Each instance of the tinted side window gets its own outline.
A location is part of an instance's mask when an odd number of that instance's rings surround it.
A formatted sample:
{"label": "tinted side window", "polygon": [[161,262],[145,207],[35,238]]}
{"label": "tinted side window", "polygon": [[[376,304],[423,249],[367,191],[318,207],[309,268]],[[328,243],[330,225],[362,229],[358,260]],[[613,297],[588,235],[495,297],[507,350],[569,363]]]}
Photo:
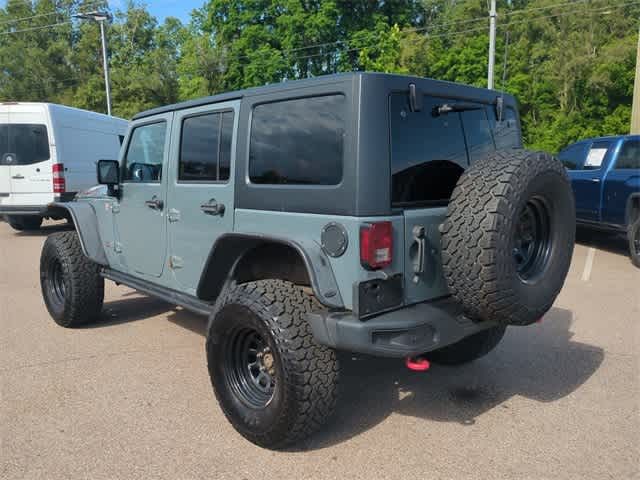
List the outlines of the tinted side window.
{"label": "tinted side window", "polygon": [[343,159],[345,97],[341,95],[313,97],[259,105],[254,108],[252,116],[249,161],[249,175],[252,183],[263,184],[285,184],[336,185],[342,180]]}
{"label": "tinted side window", "polygon": [[158,123],[150,124],[137,127],[132,132],[125,158],[124,181],[137,182],[159,182],[162,175],[162,167],[164,156],[166,129],[166,122],[160,122]]}
{"label": "tinted side window", "polygon": [[28,165],[44,161],[50,159],[50,153],[47,129],[45,125],[37,124],[8,124],[0,126],[0,164],[8,164],[7,158],[3,156],[7,153],[12,153],[11,160],[11,165]]}
{"label": "tinted side window", "polygon": [[423,106],[421,112],[411,112],[409,108],[408,95],[404,93],[390,95],[392,203],[396,205],[411,203],[446,201],[450,196],[459,176],[468,164],[463,130],[459,113],[436,116],[432,114],[433,108],[449,101],[441,98],[424,97]]}
{"label": "tinted side window", "polygon": [[178,180],[191,181],[225,181],[229,179],[231,147],[231,141],[233,129],[233,112],[216,112],[185,118],[182,125]]}
{"label": "tinted side window", "polygon": [[592,144],[588,152],[586,159],[584,163],[584,170],[596,170],[601,168],[603,162],[609,148],[612,142],[606,141],[597,141]]}
{"label": "tinted side window", "polygon": [[576,144],[568,147],[563,150],[558,154],[558,158],[568,170],[581,170],[585,160],[586,148],[586,144]]}
{"label": "tinted side window", "polygon": [[485,109],[484,108],[477,110],[471,110],[461,113],[470,162],[472,163],[484,157],[489,153],[495,150],[494,143]]}
{"label": "tinted side window", "polygon": [[619,153],[615,168],[616,169],[640,169],[640,140],[626,140],[624,143]]}

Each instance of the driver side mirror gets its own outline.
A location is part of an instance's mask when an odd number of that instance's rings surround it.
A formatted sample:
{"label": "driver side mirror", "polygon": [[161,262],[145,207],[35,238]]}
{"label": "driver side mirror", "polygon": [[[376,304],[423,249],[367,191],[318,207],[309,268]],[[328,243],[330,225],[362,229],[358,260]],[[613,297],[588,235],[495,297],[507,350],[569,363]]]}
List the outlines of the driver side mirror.
{"label": "driver side mirror", "polygon": [[107,185],[108,187],[109,195],[115,196],[117,193],[120,175],[119,174],[119,163],[115,160],[99,160],[97,164],[97,179],[99,184]]}

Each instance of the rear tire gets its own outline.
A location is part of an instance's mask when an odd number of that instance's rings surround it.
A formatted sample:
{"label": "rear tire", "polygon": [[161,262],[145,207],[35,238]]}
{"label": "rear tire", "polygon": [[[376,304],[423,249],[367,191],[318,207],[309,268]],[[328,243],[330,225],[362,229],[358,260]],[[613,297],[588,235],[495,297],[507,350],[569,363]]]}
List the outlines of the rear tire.
{"label": "rear tire", "polygon": [[638,218],[629,226],[628,233],[629,250],[632,263],[637,267],[640,268],[640,218]]}
{"label": "rear tire", "polygon": [[445,365],[460,365],[471,362],[486,355],[490,352],[499,344],[505,333],[507,327],[501,326],[495,326],[471,335],[456,343],[428,353],[424,356],[434,363]]}
{"label": "rear tire", "polygon": [[30,231],[39,229],[43,221],[42,217],[36,216],[18,216],[12,215],[7,217],[8,222],[13,229],[17,231]]}
{"label": "rear tire", "polygon": [[78,236],[75,231],[68,231],[55,233],[48,236],[43,247],[40,264],[40,280],[42,293],[46,307],[54,320],[59,325],[65,327],[75,327],[100,318],[104,296],[104,279],[100,275],[98,265],[90,260],[83,254]]}
{"label": "rear tire", "polygon": [[336,404],[338,377],[338,362],[334,351],[315,342],[310,326],[305,318],[305,314],[321,307],[313,297],[289,282],[278,280],[262,280],[233,286],[226,294],[222,305],[210,320],[206,345],[209,372],[214,391],[224,413],[236,430],[254,444],[271,449],[279,449],[305,439],[320,428],[332,414]]}
{"label": "rear tire", "polygon": [[551,307],[562,287],[570,266],[575,238],[575,211],[573,194],[565,169],[559,161],[546,153],[521,150],[496,152],[473,164],[460,178],[450,200],[446,220],[441,226],[443,271],[452,295],[461,303],[469,317],[478,321],[493,321],[503,325],[528,325],[540,319]]}

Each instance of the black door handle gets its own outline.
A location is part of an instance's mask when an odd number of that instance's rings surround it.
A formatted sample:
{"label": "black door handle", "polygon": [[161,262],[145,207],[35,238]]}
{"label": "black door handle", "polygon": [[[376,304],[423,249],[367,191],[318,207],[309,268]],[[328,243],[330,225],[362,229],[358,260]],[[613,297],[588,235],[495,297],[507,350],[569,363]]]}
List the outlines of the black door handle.
{"label": "black door handle", "polygon": [[154,210],[162,210],[164,205],[163,201],[160,199],[156,198],[156,196],[155,196],[150,200],[145,201],[145,205],[150,208]]}
{"label": "black door handle", "polygon": [[212,215],[223,215],[225,210],[224,204],[219,203],[214,199],[210,199],[208,202],[201,205],[200,208],[205,214]]}

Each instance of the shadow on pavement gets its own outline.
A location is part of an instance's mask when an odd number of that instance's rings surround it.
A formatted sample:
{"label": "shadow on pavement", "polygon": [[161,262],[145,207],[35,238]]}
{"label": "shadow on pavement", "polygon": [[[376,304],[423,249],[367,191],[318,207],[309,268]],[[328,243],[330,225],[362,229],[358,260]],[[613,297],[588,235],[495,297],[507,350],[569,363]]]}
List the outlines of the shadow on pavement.
{"label": "shadow on pavement", "polygon": [[588,247],[592,247],[612,253],[624,256],[629,258],[629,246],[627,238],[624,234],[604,232],[582,228],[577,228],[576,233],[576,242]]}
{"label": "shadow on pavement", "polygon": [[[540,402],[554,402],[574,392],[597,371],[604,359],[604,349],[572,340],[572,312],[554,307],[544,318],[543,322],[526,327],[510,327],[498,348],[485,357],[465,366],[451,367],[433,365],[427,373],[417,373],[407,370],[401,359],[383,359],[340,353],[341,370],[340,393],[336,414],[326,427],[310,439],[295,447],[292,451],[320,449],[343,442],[376,426],[393,413],[439,422],[453,422],[463,425],[473,425],[477,417],[494,408],[510,408],[509,401],[513,396],[520,396]],[[206,318],[149,297],[137,297],[104,304],[106,311],[115,312],[115,319],[93,326],[97,328],[140,319],[167,312],[169,321],[202,336],[206,335]]]}

